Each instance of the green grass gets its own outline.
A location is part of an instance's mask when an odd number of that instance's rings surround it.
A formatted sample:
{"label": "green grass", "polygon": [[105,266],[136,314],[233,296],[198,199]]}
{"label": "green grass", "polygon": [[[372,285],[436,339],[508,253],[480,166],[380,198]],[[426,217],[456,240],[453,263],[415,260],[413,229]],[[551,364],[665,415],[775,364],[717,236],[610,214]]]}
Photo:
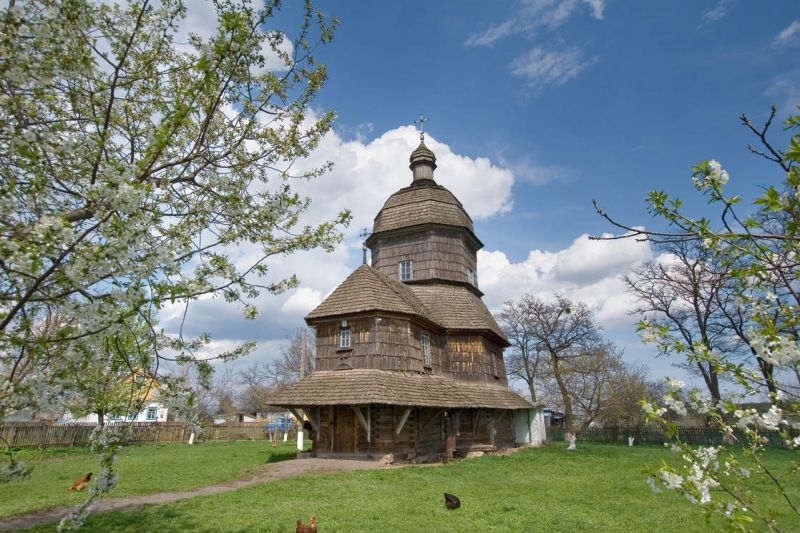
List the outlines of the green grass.
{"label": "green grass", "polygon": [[[211,442],[189,446],[183,443],[157,444],[122,448],[118,456],[118,465],[120,472],[120,483],[113,493],[114,498],[160,492],[184,490],[244,477],[266,463],[296,457],[295,443],[290,442],[273,449],[267,441],[236,441],[232,442]],[[0,484],[0,518],[81,502],[86,497],[85,493],[66,492],[74,480],[88,472],[98,473],[98,459],[83,447],[51,450],[23,450],[18,457],[35,466],[30,479],[20,482]]]}
{"label": "green grass", "polygon": [[[601,444],[581,444],[576,452],[567,452],[561,443],[548,448],[522,451],[509,457],[486,457],[439,467],[419,467],[303,477],[273,482],[236,491],[128,512],[115,512],[91,516],[85,531],[139,532],[144,531],[175,532],[191,530],[209,532],[292,531],[296,520],[315,514],[320,532],[363,532],[522,531],[563,532],[601,531],[606,532],[701,532],[722,530],[722,522],[716,519],[708,525],[701,510],[674,493],[653,494],[644,481],[644,469],[675,457],[662,447],[650,446],[627,447]],[[797,453],[772,449],[766,453],[767,463],[786,465]],[[778,498],[764,481],[754,481],[753,489],[778,510]],[[445,510],[443,502],[443,491],[455,493],[462,498],[462,508],[456,511]],[[800,527],[788,513],[777,515],[783,531],[800,531]],[[795,478],[786,480],[796,498],[800,496],[800,485]],[[32,531],[53,531],[50,525]]]}

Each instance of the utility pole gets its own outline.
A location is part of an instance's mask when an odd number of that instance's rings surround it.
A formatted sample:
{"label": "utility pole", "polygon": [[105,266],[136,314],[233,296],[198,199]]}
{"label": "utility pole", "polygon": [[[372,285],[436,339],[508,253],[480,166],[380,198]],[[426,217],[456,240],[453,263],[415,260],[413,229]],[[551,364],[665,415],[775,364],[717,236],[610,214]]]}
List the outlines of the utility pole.
{"label": "utility pole", "polygon": [[[304,327],[300,332],[300,364],[299,379],[302,380],[306,373],[306,331]],[[303,421],[302,419],[298,420],[297,437],[297,447],[298,451],[302,452],[304,448]]]}
{"label": "utility pole", "polygon": [[299,378],[301,379],[305,377],[306,371],[306,360],[307,356],[306,349],[306,331],[304,327],[300,332],[300,373]]}

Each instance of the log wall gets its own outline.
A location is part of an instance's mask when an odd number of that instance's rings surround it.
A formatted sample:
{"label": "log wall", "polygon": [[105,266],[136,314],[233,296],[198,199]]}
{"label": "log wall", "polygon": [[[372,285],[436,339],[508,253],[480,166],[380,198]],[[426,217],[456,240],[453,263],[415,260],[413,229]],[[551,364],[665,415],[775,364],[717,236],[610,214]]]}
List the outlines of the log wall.
{"label": "log wall", "polygon": [[[445,411],[433,408],[413,408],[400,433],[395,435],[395,430],[405,410],[404,406],[370,405],[369,410],[371,438],[368,443],[365,428],[356,420],[348,419],[348,423],[354,427],[336,428],[336,421],[344,419],[335,411],[352,408],[348,406],[322,407],[309,410],[319,422],[319,431],[314,437],[312,450],[318,453],[365,454],[377,455],[394,454],[398,460],[423,461],[440,461],[445,450]],[[446,415],[456,418],[456,456],[462,456],[471,451],[491,451],[514,446],[514,440],[511,416],[513,411],[474,409],[450,410]],[[355,431],[355,446],[348,446],[351,431]],[[346,436],[347,443],[342,442],[342,435]],[[364,413],[366,406],[360,406]]]}
{"label": "log wall", "polygon": [[[318,324],[316,328],[316,344],[315,369],[320,370],[334,370],[344,365],[354,368],[412,371],[439,374],[443,372],[442,363],[443,341],[440,335],[407,319],[380,316],[348,319],[347,326],[351,333],[351,349],[339,349],[339,334],[341,327],[341,321]],[[422,335],[428,335],[430,339],[431,357],[431,367],[425,368],[423,364],[422,345]]]}
{"label": "log wall", "polygon": [[391,277],[398,278],[398,262],[405,260],[413,260],[413,280],[438,279],[468,282],[467,269],[471,269],[473,273],[473,282],[477,288],[477,250],[469,244],[464,235],[457,231],[449,231],[442,229],[433,229],[409,235],[383,237],[373,244],[371,251],[372,267]]}
{"label": "log wall", "polygon": [[[450,335],[445,338],[444,363],[447,373],[457,380],[497,383],[507,385],[506,371],[503,359],[503,351],[502,347],[481,335]],[[496,372],[493,372],[492,361],[492,354],[494,354]]]}

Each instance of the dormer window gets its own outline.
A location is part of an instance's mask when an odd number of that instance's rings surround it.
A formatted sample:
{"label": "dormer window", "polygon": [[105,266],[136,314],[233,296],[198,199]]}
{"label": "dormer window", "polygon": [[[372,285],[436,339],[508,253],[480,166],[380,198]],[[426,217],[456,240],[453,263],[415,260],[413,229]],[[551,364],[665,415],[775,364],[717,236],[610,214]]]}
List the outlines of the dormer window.
{"label": "dormer window", "polygon": [[475,275],[474,271],[470,268],[467,268],[467,280],[469,284],[474,285],[475,285]]}
{"label": "dormer window", "polygon": [[413,271],[412,260],[405,260],[398,263],[398,272],[400,281],[407,281],[413,279]]}
{"label": "dormer window", "polygon": [[430,338],[428,335],[427,335],[422,335],[421,338],[422,346],[423,362],[423,366],[427,368],[431,366]]}
{"label": "dormer window", "polygon": [[346,321],[343,321],[339,332],[339,349],[351,349],[351,333]]}

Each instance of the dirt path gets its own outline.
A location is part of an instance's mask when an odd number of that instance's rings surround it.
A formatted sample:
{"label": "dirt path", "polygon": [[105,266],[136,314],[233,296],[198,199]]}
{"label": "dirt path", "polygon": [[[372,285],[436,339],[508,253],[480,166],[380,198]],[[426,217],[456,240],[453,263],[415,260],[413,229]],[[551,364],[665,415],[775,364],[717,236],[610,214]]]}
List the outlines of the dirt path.
{"label": "dirt path", "polygon": [[[307,458],[290,460],[265,465],[262,472],[250,477],[178,492],[168,492],[114,499],[104,500],[92,507],[93,512],[128,510],[145,505],[169,503],[190,498],[221,493],[285,478],[311,474],[351,471],[365,469],[396,468],[384,466],[384,461],[370,461],[352,460]],[[58,521],[71,510],[73,506],[52,509],[0,520],[0,531],[8,531]]]}

